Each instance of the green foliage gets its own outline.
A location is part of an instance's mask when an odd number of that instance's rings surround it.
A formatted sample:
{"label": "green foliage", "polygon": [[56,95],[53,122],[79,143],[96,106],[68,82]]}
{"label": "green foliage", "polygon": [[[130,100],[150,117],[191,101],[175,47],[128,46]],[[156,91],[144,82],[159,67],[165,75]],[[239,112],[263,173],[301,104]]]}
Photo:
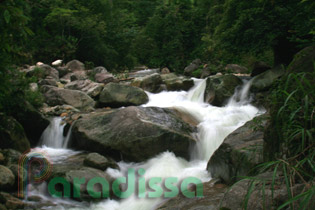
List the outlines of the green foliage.
{"label": "green foliage", "polygon": [[[270,141],[277,142],[277,147],[273,148],[273,151],[269,151],[273,156],[273,160],[263,163],[256,168],[260,174],[267,171],[272,171],[272,176],[270,180],[264,180],[253,177],[245,177],[246,180],[251,180],[250,187],[244,200],[244,209],[247,209],[250,196],[253,193],[254,187],[262,192],[262,196],[268,196],[265,192],[265,187],[268,186],[268,189],[272,191],[271,200],[275,209],[281,209],[289,207],[292,209],[308,209],[312,204],[315,191],[314,181],[315,169],[315,165],[314,161],[315,153],[314,147],[315,143],[314,135],[315,131],[314,127],[315,123],[314,115],[315,111],[315,103],[314,99],[315,85],[314,87],[315,70],[311,73],[291,73],[285,76],[275,87],[271,97],[273,104],[270,112],[271,116],[271,127],[275,134]],[[283,203],[276,203],[274,192],[279,185],[285,186],[289,198]],[[293,187],[297,184],[302,184],[305,189],[294,194]],[[279,174],[282,175],[279,180]]]}
{"label": "green foliage", "polygon": [[199,78],[201,77],[202,71],[203,70],[202,66],[200,67],[196,70],[193,72],[192,73],[192,77]]}

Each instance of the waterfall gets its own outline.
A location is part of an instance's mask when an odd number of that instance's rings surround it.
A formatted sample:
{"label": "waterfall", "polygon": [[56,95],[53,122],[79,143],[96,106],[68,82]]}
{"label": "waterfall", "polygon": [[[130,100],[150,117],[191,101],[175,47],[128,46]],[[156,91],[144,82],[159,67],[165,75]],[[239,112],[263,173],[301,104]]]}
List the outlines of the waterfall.
{"label": "waterfall", "polygon": [[63,123],[63,118],[59,117],[53,117],[51,121],[49,126],[46,128],[41,137],[39,145],[41,146],[45,146],[51,148],[57,148],[55,149],[62,148],[67,148],[67,146],[71,137],[72,124],[71,126],[66,137],[65,138],[63,134],[65,125],[65,123]]}
{"label": "waterfall", "polygon": [[228,103],[228,106],[239,106],[248,104],[252,101],[252,97],[251,99],[249,92],[252,82],[252,80],[247,80],[243,81],[243,84],[240,89],[236,89],[233,95],[230,99]]}

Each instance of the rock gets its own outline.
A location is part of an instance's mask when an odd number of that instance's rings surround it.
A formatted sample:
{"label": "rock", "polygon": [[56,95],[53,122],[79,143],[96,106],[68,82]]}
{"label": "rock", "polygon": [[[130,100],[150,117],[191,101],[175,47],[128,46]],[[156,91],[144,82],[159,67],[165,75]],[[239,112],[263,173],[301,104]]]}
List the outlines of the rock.
{"label": "rock", "polygon": [[66,65],[66,66],[71,72],[80,71],[86,70],[85,69],[85,67],[83,63],[77,60],[73,60],[69,62]]}
{"label": "rock", "polygon": [[92,82],[91,80],[79,80],[71,82],[66,85],[65,86],[66,89],[77,90],[79,90],[86,93],[89,96],[93,98],[95,98],[99,96],[104,87],[104,84]]}
{"label": "rock", "polygon": [[168,74],[162,75],[161,76],[163,82],[166,86],[168,91],[179,91],[183,90],[187,91],[192,87],[194,86],[194,81],[185,77],[181,76],[177,76],[173,73]]}
{"label": "rock", "polygon": [[67,67],[63,66],[62,67],[60,66],[55,69],[57,69],[59,73],[59,77],[61,78],[70,73],[71,73],[68,69]]}
{"label": "rock", "polygon": [[156,73],[143,77],[139,77],[133,80],[131,84],[133,86],[141,88],[145,90],[153,93],[157,93],[160,88],[161,83],[162,85],[162,79],[160,75],[161,74]]}
{"label": "rock", "polygon": [[70,144],[73,147],[99,153],[104,155],[114,157],[116,160],[122,158],[133,161],[142,161],[168,150],[173,152],[178,156],[189,158],[189,147],[195,143],[195,139],[191,136],[191,132],[195,132],[195,128],[184,122],[178,117],[171,110],[154,107],[133,107],[97,113],[92,113],[77,120],[73,127],[73,137]]}
{"label": "rock", "polygon": [[273,83],[285,74],[285,70],[280,66],[276,67],[256,76],[251,80],[252,82],[252,84],[250,90],[254,92],[261,92],[270,89]]}
{"label": "rock", "polygon": [[29,86],[30,90],[33,92],[37,92],[39,89],[39,88],[37,83],[30,83],[30,86],[29,84],[30,88]]}
{"label": "rock", "polygon": [[42,133],[50,123],[48,119],[47,119],[38,111],[28,102],[24,102],[24,104],[23,109],[19,112],[13,114],[15,115],[13,115],[18,122],[22,125],[25,131],[27,137],[31,144],[31,146],[36,146],[39,140]]}
{"label": "rock", "polygon": [[43,72],[43,77],[41,78],[47,78],[45,77],[49,76],[54,79],[57,80],[59,80],[59,72],[54,68],[48,65],[44,64],[39,66],[38,66]]}
{"label": "rock", "polygon": [[223,106],[231,96],[233,96],[236,87],[242,84],[242,80],[237,77],[231,74],[229,75],[218,75],[207,78],[206,84],[207,83],[205,91],[205,96],[204,98],[205,102],[209,103],[215,106]]}
{"label": "rock", "polygon": [[88,77],[86,71],[80,71],[78,70],[73,73],[71,73],[70,78],[71,81],[81,80],[85,80],[89,78]]}
{"label": "rock", "polygon": [[246,67],[235,64],[227,64],[225,68],[225,72],[226,71],[229,73],[248,73],[248,69]]}
{"label": "rock", "polygon": [[[82,166],[81,163],[72,164],[69,163],[62,165],[59,164],[54,166],[51,176],[50,176],[48,181],[55,177],[62,177],[66,179],[70,184],[71,185],[71,189],[75,187],[78,189],[80,187],[72,185],[74,184],[73,179],[75,178],[79,178],[79,179],[83,178],[85,179],[85,183],[81,185],[79,190],[80,192],[80,197],[75,199],[82,200],[90,201],[94,199],[87,193],[86,186],[89,180],[93,178],[98,177],[106,179],[109,183],[110,187],[113,180],[113,178],[106,173],[100,170],[94,168],[86,167]],[[95,185],[95,189],[101,192],[100,185]],[[73,192],[71,192],[70,198],[73,198]],[[57,189],[59,191],[63,189]]]}
{"label": "rock", "polygon": [[258,61],[254,63],[251,73],[251,77],[254,77],[265,72],[270,69],[272,68],[267,64],[261,61]]}
{"label": "rock", "polygon": [[201,198],[196,197],[192,198],[188,198],[181,194],[174,198],[172,198],[159,206],[155,209],[160,210],[170,210],[168,209],[177,210],[216,210],[220,209],[220,202],[224,195],[228,187],[223,185],[217,184],[212,183],[212,181],[203,184],[204,190],[204,196]]}
{"label": "rock", "polygon": [[17,164],[18,163],[21,156],[21,153],[15,150],[11,149],[5,149],[1,150],[1,152],[4,156],[5,158],[5,165]]}
{"label": "rock", "polygon": [[205,78],[209,77],[211,75],[211,71],[210,67],[206,66],[208,67],[203,68],[202,71],[200,78],[204,79]]}
{"label": "rock", "polygon": [[37,62],[36,65],[37,67],[45,64],[42,62]]}
{"label": "rock", "polygon": [[43,107],[40,111],[46,115],[55,116],[59,116],[63,113],[74,113],[79,112],[81,111],[77,109],[72,106],[68,105],[56,105],[58,106],[50,107]]}
{"label": "rock", "polygon": [[11,170],[4,166],[0,165],[0,190],[10,190],[13,186],[15,181],[15,177],[12,172]]}
{"label": "rock", "polygon": [[310,72],[308,73],[314,72],[315,53],[315,45],[309,47],[307,47],[302,50],[295,55],[293,60],[289,65],[287,70],[289,73],[296,72]]}
{"label": "rock", "polygon": [[103,83],[106,84],[114,81],[114,78],[112,74],[108,73],[96,73],[94,77],[95,81],[99,83]]}
{"label": "rock", "polygon": [[147,103],[149,99],[148,98],[147,94],[141,89],[137,87],[135,87],[124,85],[113,83],[108,83],[104,88],[100,95],[99,101],[102,107],[107,106],[114,107],[129,106],[136,105],[136,106]]}
{"label": "rock", "polygon": [[[288,191],[283,183],[285,182],[284,180],[280,181],[278,177],[275,178],[274,191],[271,190],[272,186],[271,186],[273,174],[269,172],[260,175],[252,178],[257,181],[253,186],[251,194],[248,199],[247,208],[249,210],[263,210],[267,208],[270,209],[276,209],[289,200]],[[240,210],[244,209],[244,200],[247,195],[249,189],[251,185],[251,180],[245,179],[233,185],[230,190],[228,190],[224,196],[221,201],[221,209],[231,209]],[[296,184],[290,188],[290,192],[294,195],[299,195],[306,190],[303,184]],[[262,181],[266,183],[263,190]],[[258,185],[257,180],[262,180]]]}
{"label": "rock", "polygon": [[58,87],[57,81],[54,79],[41,79],[38,83],[38,85],[43,86],[44,85],[48,85]]}
{"label": "rock", "polygon": [[160,69],[144,69],[146,70],[135,71],[137,72],[132,72],[128,73],[128,76],[132,78],[142,77],[157,73],[160,73]]}
{"label": "rock", "polygon": [[62,63],[63,61],[59,59],[60,60],[57,60],[51,63],[53,64],[50,65],[54,66],[58,67],[58,66],[62,65]]}
{"label": "rock", "polygon": [[166,67],[161,70],[161,74],[169,74],[170,72],[170,70]]}
{"label": "rock", "polygon": [[112,160],[110,160],[103,156],[97,153],[90,153],[84,160],[84,165],[104,171],[108,168],[120,169],[119,168],[119,166]]}
{"label": "rock", "polygon": [[9,194],[4,192],[0,192],[0,202],[4,204],[6,209],[11,210],[16,210],[25,209],[26,205],[23,201]]}
{"label": "rock", "polygon": [[212,156],[209,161],[207,166],[207,170],[211,173],[212,178],[220,179],[225,183],[229,184],[233,183],[238,180],[240,176],[245,176],[249,175],[249,171],[256,165],[262,162],[263,158],[264,128],[267,122],[268,115],[264,114],[248,122],[236,130],[226,137],[221,145]]}
{"label": "rock", "polygon": [[88,96],[88,95],[81,91],[75,90],[64,89],[50,86],[42,86],[41,91],[42,91],[45,98],[45,102],[49,105],[51,106],[62,105],[70,105],[74,107],[75,108],[82,110],[91,110],[94,108],[95,104],[94,100]]}
{"label": "rock", "polygon": [[198,69],[201,64],[202,64],[200,59],[197,59],[195,60],[189,65],[184,69],[184,75],[191,76],[194,71]]}
{"label": "rock", "polygon": [[30,149],[30,144],[26,136],[23,128],[21,124],[14,119],[13,117],[5,116],[4,114],[0,114],[0,148],[4,149],[8,149],[9,148],[17,150],[21,152],[24,152]]}
{"label": "rock", "polygon": [[94,74],[103,73],[108,73],[107,69],[104,67],[101,66],[94,68],[93,71]]}

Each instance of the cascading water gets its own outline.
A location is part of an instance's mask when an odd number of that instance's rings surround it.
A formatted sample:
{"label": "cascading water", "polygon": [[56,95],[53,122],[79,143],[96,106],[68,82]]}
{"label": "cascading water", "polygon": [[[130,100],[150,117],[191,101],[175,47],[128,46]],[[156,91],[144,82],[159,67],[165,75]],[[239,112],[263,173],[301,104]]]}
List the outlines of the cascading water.
{"label": "cascading water", "polygon": [[[176,156],[171,152],[164,152],[157,156],[142,163],[128,163],[122,162],[118,163],[121,170],[107,169],[107,173],[116,178],[126,176],[127,168],[132,168],[137,169],[142,168],[146,171],[143,177],[146,181],[153,177],[160,177],[162,178],[175,177],[182,179],[186,177],[195,177],[205,182],[209,181],[212,178],[206,169],[207,163],[214,152],[221,144],[226,136],[242,125],[256,116],[260,114],[259,110],[253,106],[249,104],[248,94],[250,83],[245,83],[241,90],[236,92],[225,107],[215,107],[203,102],[204,93],[206,86],[206,80],[194,79],[195,85],[190,91],[168,92],[163,92],[156,94],[148,93],[150,101],[145,106],[167,107],[176,109],[180,111],[188,114],[194,118],[199,122],[197,135],[198,141],[195,148],[191,149],[191,160],[188,161]],[[89,207],[69,208],[75,210],[84,209],[133,210],[146,210],[153,209],[164,201],[162,198],[151,199],[139,198],[135,193],[132,197],[118,201],[108,199],[96,204],[91,204]],[[47,131],[43,138],[43,144],[53,146],[57,146],[48,142],[53,142],[55,138],[59,138],[59,134],[55,137]],[[60,119],[55,119],[55,123],[60,125]],[[50,156],[56,156],[55,152],[50,152]],[[58,146],[63,145],[58,143]],[[60,130],[64,129],[59,127]],[[54,123],[53,121],[51,129]]]}
{"label": "cascading water", "polygon": [[72,125],[70,128],[66,137],[64,137],[63,133],[64,131],[65,123],[61,122],[63,121],[63,118],[59,117],[56,117],[52,119],[50,125],[46,128],[41,137],[39,145],[41,146],[45,146],[51,148],[57,148],[55,149],[62,148],[67,148],[68,143],[71,136],[71,131]]}

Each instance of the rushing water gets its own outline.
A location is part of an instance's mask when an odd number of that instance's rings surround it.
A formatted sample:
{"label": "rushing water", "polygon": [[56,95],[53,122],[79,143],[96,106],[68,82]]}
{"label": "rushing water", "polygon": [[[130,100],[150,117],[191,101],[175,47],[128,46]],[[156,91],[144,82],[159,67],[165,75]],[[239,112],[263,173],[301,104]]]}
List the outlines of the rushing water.
{"label": "rushing water", "polygon": [[[171,152],[166,151],[153,158],[141,163],[128,163],[122,162],[118,163],[121,169],[120,171],[108,168],[107,173],[114,177],[126,176],[127,168],[132,168],[136,169],[141,168],[145,169],[146,173],[143,177],[147,180],[153,177],[159,177],[163,178],[172,177],[177,177],[180,179],[187,177],[196,177],[205,182],[211,180],[211,175],[206,171],[207,162],[215,151],[222,143],[226,136],[245,123],[261,113],[256,107],[249,104],[250,100],[248,94],[250,83],[246,82],[243,87],[239,89],[229,101],[225,107],[216,107],[203,102],[205,88],[206,84],[206,80],[195,79],[195,86],[189,91],[167,92],[163,92],[156,94],[148,93],[150,101],[143,106],[147,107],[151,106],[162,107],[170,107],[189,114],[199,122],[197,135],[198,141],[195,148],[191,150],[191,157],[190,161],[177,157]],[[135,195],[119,201],[113,200],[105,200],[95,204],[91,204],[87,207],[73,208],[70,209],[90,209],[123,210],[146,210],[153,209],[160,204],[164,200],[162,198],[156,199],[140,199]],[[47,147],[64,148],[67,143],[67,139],[62,136],[63,125],[60,124],[61,118],[55,118],[48,129],[44,133],[41,141],[43,145],[47,145],[46,149],[54,161],[58,160],[57,156],[61,157],[60,153],[65,154],[74,153],[64,149],[55,150]]]}

